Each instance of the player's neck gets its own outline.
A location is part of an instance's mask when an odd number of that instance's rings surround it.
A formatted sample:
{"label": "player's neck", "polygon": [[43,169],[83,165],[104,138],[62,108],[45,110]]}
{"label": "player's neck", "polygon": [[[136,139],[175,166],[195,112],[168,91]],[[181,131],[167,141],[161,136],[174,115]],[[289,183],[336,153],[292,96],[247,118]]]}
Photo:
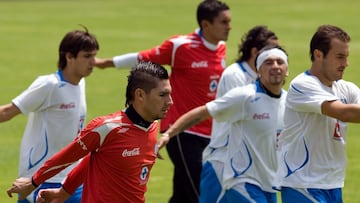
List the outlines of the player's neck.
{"label": "player's neck", "polygon": [[270,96],[271,97],[280,98],[281,96],[282,88],[282,84],[281,86],[275,85],[267,85],[262,83],[262,81],[259,82],[261,87],[262,87],[266,94]]}
{"label": "player's neck", "polygon": [[131,104],[126,110],[125,112],[126,114],[133,123],[141,126],[147,128],[150,126],[152,122],[147,121],[141,116],[141,112],[139,112],[135,109],[140,109],[136,107],[136,104]]}
{"label": "player's neck", "polygon": [[73,85],[78,85],[82,77],[77,75],[77,74],[72,73],[70,68],[64,68],[62,71],[62,76],[65,81]]}
{"label": "player's neck", "polygon": [[219,42],[219,40],[213,38],[208,34],[206,32],[202,32],[202,35],[201,36],[206,42],[215,46],[217,46],[217,45]]}

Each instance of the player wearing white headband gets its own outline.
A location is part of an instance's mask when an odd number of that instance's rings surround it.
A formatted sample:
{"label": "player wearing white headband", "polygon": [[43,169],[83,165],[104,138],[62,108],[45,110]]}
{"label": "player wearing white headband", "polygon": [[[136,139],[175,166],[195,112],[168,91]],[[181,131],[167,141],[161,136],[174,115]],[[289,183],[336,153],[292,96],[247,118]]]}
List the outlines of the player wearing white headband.
{"label": "player wearing white headband", "polygon": [[282,50],[278,48],[271,48],[273,49],[265,50],[258,55],[256,59],[256,66],[257,70],[259,70],[262,64],[268,59],[272,57],[277,57],[283,60],[288,67],[287,57],[286,53]]}
{"label": "player wearing white headband", "polygon": [[[255,64],[256,56],[261,49],[267,45],[278,45],[278,38],[274,32],[270,30],[265,26],[260,25],[254,27],[248,31],[241,41],[238,52],[239,56],[235,63],[232,64],[225,69],[219,81],[216,97],[217,98],[221,97],[233,88],[247,85],[255,82],[258,78]],[[218,122],[213,119],[212,129],[210,142],[203,152],[203,161],[200,184],[200,194],[199,203],[211,203],[224,196],[224,191],[221,186],[223,170],[224,170],[224,156],[226,156],[228,144],[228,138],[232,123],[228,122]]]}
{"label": "player wearing white headband", "polygon": [[262,57],[257,62],[259,79],[255,83],[232,89],[223,96],[194,109],[181,116],[163,135],[159,141],[160,147],[167,143],[170,137],[174,136],[188,127],[211,117],[220,122],[227,122],[231,124],[231,129],[229,133],[227,154],[223,156],[224,162],[223,182],[219,185],[214,185],[214,187],[222,187],[226,190],[223,196],[213,200],[213,202],[265,202],[276,203],[277,199],[275,191],[273,189],[273,183],[277,169],[276,140],[283,127],[283,115],[285,107],[286,90],[282,89],[285,79],[288,74],[288,63],[286,53],[278,46],[266,46],[266,47],[260,51],[258,57]]}

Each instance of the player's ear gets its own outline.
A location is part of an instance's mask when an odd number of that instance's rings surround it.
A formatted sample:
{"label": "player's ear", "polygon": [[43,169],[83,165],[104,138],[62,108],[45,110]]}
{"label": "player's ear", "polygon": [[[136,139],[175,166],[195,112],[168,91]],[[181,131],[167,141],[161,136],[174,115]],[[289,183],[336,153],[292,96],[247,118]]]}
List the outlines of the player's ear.
{"label": "player's ear", "polygon": [[73,57],[71,53],[70,52],[66,52],[65,55],[66,59],[68,59],[68,60],[72,58]]}
{"label": "player's ear", "polygon": [[323,52],[317,49],[315,49],[314,52],[314,57],[317,58],[322,58],[323,56]]}
{"label": "player's ear", "polygon": [[68,61],[68,62],[72,60],[74,58],[72,54],[70,52],[66,52],[65,55],[66,61]]}
{"label": "player's ear", "polygon": [[200,24],[201,24],[201,29],[204,30],[208,28],[210,23],[210,22],[206,20],[202,20]]}
{"label": "player's ear", "polygon": [[144,101],[145,94],[146,94],[144,90],[140,88],[137,88],[135,91],[134,97],[135,95],[135,100]]}

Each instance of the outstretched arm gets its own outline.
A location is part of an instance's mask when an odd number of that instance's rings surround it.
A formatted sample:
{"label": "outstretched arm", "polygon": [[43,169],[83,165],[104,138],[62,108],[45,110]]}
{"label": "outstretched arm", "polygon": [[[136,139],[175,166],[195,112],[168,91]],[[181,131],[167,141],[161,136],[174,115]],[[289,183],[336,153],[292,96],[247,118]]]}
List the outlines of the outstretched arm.
{"label": "outstretched arm", "polygon": [[109,67],[122,68],[128,68],[132,67],[136,65],[138,61],[138,53],[127,53],[129,54],[125,54],[113,57],[114,58],[96,58],[95,61],[95,66],[99,68],[104,69]]}
{"label": "outstretched arm", "polygon": [[17,115],[21,113],[20,109],[15,105],[12,103],[11,103],[4,105],[0,106],[0,122],[4,122],[9,120]]}
{"label": "outstretched arm", "polygon": [[40,190],[37,197],[36,202],[39,203],[44,203],[48,202],[55,203],[62,203],[66,201],[76,190],[83,182],[87,171],[89,166],[90,154],[89,154],[70,172],[69,172],[61,188],[43,189]]}
{"label": "outstretched arm", "polygon": [[158,144],[159,148],[160,149],[169,142],[169,139],[174,136],[180,133],[198,123],[207,119],[211,118],[211,116],[208,111],[205,105],[203,105],[195,108],[184,114],[178,119],[176,121],[170,128],[163,133],[161,138],[158,140]]}
{"label": "outstretched arm", "polygon": [[344,122],[360,123],[360,105],[358,104],[345,104],[338,100],[333,100],[335,101],[327,101],[323,102],[321,106],[322,114],[335,118]]}
{"label": "outstretched arm", "polygon": [[45,163],[34,175],[31,179],[22,177],[15,180],[11,187],[7,191],[9,197],[12,197],[12,193],[19,193],[19,200],[23,200],[39,185],[48,179],[52,177],[61,171],[86,155],[90,152],[98,147],[100,139],[97,133],[91,131],[87,133],[85,131],[81,131],[86,133],[82,137],[80,136],[67,146],[61,150],[48,160]]}
{"label": "outstretched arm", "polygon": [[111,58],[95,58],[95,66],[101,69],[109,68],[111,67],[115,67],[114,62],[113,64],[113,59]]}
{"label": "outstretched arm", "polygon": [[87,171],[90,166],[90,154],[88,154],[88,155],[84,157],[78,165],[68,173],[66,178],[63,184],[63,187],[66,192],[70,194],[73,194],[80,185],[83,184]]}

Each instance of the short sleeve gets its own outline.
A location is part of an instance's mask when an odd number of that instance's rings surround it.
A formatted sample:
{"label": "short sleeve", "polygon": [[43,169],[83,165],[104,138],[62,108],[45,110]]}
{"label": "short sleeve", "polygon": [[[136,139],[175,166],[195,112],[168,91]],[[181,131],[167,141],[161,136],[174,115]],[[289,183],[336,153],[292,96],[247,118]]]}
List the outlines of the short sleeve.
{"label": "short sleeve", "polygon": [[52,82],[46,79],[48,77],[44,76],[40,76],[24,91],[19,95],[11,101],[21,110],[22,114],[27,114],[31,112],[38,111],[39,111],[46,108],[46,100],[54,86]]}

